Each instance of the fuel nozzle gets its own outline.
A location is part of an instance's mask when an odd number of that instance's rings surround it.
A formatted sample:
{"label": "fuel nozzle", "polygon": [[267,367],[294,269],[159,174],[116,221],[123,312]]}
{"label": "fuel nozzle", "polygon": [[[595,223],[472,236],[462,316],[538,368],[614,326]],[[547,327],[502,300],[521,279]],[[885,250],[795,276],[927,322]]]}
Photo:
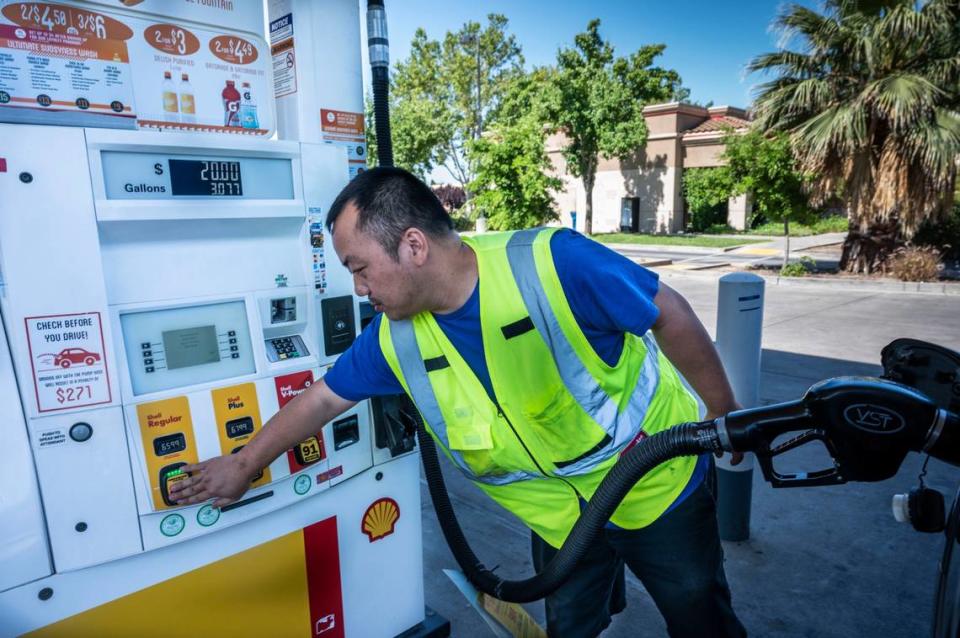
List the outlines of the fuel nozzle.
{"label": "fuel nozzle", "polygon": [[[912,388],[885,380],[862,377],[839,377],[815,384],[799,401],[733,412],[718,421],[718,431],[724,450],[755,452],[765,477],[773,486],[784,487],[837,484],[849,481],[879,481],[894,476],[909,451],[925,451],[948,462],[960,465],[960,433],[956,416],[938,408],[929,398]],[[814,441],[819,441],[825,446],[833,461],[833,466],[808,472],[780,473],[774,469],[773,458]],[[793,437],[775,444],[776,439],[792,433]]]}

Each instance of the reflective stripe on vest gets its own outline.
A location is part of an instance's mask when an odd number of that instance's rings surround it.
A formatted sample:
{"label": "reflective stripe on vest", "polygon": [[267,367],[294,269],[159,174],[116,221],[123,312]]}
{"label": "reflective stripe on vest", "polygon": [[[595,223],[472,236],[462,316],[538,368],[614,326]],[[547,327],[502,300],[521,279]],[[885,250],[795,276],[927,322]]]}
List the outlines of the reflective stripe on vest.
{"label": "reflective stripe on vest", "polygon": [[502,485],[535,478],[543,478],[539,475],[523,472],[516,472],[492,476],[475,474],[464,460],[460,452],[450,447],[447,431],[447,427],[429,377],[416,337],[412,320],[389,321],[391,337],[400,367],[411,394],[412,399],[436,437],[440,440],[457,468],[470,479],[490,485]]}
{"label": "reflective stripe on vest", "polygon": [[543,227],[518,231],[508,240],[506,251],[511,270],[531,319],[552,354],[565,387],[581,407],[609,436],[607,444],[570,464],[556,470],[555,475],[568,476],[586,473],[622,449],[639,434],[649,405],[653,400],[659,384],[658,346],[650,334],[645,334],[642,339],[646,347],[646,353],[638,381],[624,410],[620,413],[616,401],[607,394],[586,367],[565,335],[549,302],[535,264],[534,242]]}

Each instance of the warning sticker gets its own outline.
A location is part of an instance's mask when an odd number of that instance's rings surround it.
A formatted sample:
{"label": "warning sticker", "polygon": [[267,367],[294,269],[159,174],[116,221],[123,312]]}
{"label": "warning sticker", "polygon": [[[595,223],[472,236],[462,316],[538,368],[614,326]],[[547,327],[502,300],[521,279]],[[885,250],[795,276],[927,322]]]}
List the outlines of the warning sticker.
{"label": "warning sticker", "polygon": [[330,109],[321,109],[321,127],[323,139],[328,143],[345,147],[348,154],[349,176],[350,180],[366,169],[366,150],[364,114]]}
{"label": "warning sticker", "polygon": [[100,312],[83,313],[29,317],[25,318],[38,411],[42,413],[110,403],[112,400]]}
{"label": "warning sticker", "polygon": [[297,89],[296,72],[296,58],[293,35],[293,15],[289,13],[270,23],[270,38],[274,75],[274,85],[275,99],[296,93]]}

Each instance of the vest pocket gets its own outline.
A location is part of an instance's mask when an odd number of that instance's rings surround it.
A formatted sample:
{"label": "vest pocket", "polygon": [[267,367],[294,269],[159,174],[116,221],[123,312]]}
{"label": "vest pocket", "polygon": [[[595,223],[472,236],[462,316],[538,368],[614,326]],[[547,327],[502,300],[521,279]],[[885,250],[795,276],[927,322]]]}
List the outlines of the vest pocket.
{"label": "vest pocket", "polygon": [[549,450],[551,460],[558,469],[573,463],[592,452],[610,436],[585,413],[565,388],[546,397],[546,403],[524,405],[523,413],[527,422],[543,445],[542,449]]}
{"label": "vest pocket", "polygon": [[448,438],[451,449],[466,451],[491,449],[493,445],[490,420],[482,417],[471,407],[453,409],[459,418],[448,426]]}

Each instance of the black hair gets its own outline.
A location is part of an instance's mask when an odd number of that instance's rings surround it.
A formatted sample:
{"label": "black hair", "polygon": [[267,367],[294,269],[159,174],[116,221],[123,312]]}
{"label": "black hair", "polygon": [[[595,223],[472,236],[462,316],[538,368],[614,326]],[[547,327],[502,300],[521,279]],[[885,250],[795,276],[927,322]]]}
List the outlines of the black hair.
{"label": "black hair", "polygon": [[339,194],[329,209],[326,219],[327,230],[332,233],[337,219],[349,203],[358,209],[357,229],[372,236],[393,259],[398,258],[400,240],[403,232],[412,227],[417,228],[436,239],[445,236],[454,229],[453,220],[431,189],[419,179],[405,170],[393,167],[377,167],[359,174]]}

